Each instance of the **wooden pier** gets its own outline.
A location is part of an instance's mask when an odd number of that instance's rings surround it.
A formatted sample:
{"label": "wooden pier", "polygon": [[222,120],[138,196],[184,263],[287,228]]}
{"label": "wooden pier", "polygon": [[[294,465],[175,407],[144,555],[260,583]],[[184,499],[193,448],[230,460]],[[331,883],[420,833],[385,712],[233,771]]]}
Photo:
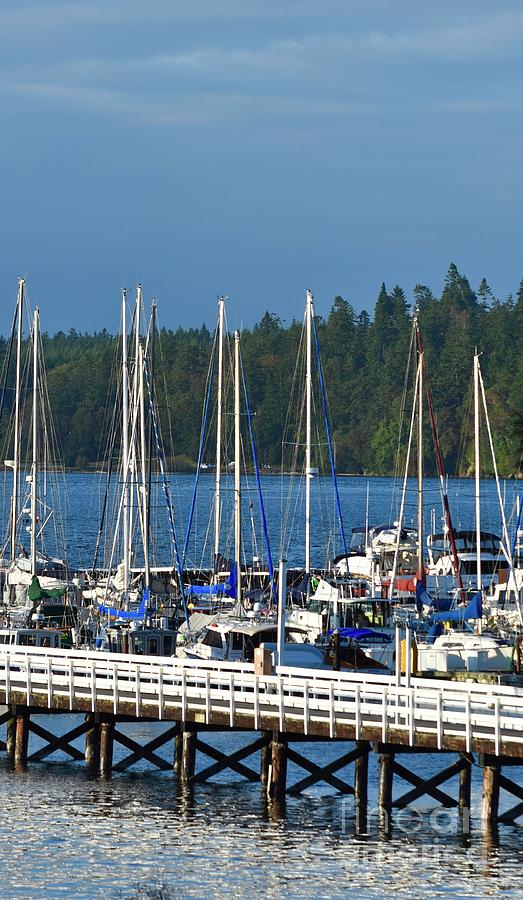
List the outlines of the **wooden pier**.
{"label": "wooden pier", "polygon": [[[504,774],[506,767],[523,764],[523,688],[506,685],[497,685],[279,667],[273,675],[258,675],[251,664],[221,663],[70,650],[0,647],[0,703],[8,708],[0,719],[8,727],[3,747],[17,766],[44,759],[58,749],[102,774],[125,770],[142,759],[162,770],[173,769],[184,784],[203,782],[227,767],[250,781],[262,781],[270,799],[281,800],[287,792],[300,793],[321,780],[341,792],[354,795],[357,821],[364,827],[368,802],[368,762],[371,751],[379,754],[379,808],[386,818],[427,794],[443,807],[457,807],[463,817],[470,809],[471,764],[483,766],[483,820],[487,828],[523,816],[523,789]],[[440,754],[449,764],[428,779],[398,761],[419,752]],[[258,732],[247,745],[226,755],[214,747],[211,739],[214,731]],[[143,746],[121,731],[120,723],[145,720],[165,723],[161,732]],[[339,757],[322,767],[299,751],[304,744],[316,741],[336,742],[342,751]],[[84,713],[84,721],[59,737],[33,720],[36,714],[67,716]],[[499,790],[509,791],[519,802],[509,811],[498,816]],[[286,784],[288,761],[302,768],[305,776],[289,788]],[[441,790],[441,786],[453,778],[459,779],[458,800]],[[400,797],[393,797],[394,777],[407,781],[411,788]],[[44,746],[29,755],[30,732],[43,740]],[[113,765],[115,742],[125,747],[128,755]],[[168,743],[173,746],[172,763],[156,752]],[[340,774],[349,764],[354,766],[353,785]],[[205,755],[210,763],[196,772],[196,754]],[[260,765],[253,769],[245,760],[260,753]],[[85,735],[84,753],[72,743]]]}

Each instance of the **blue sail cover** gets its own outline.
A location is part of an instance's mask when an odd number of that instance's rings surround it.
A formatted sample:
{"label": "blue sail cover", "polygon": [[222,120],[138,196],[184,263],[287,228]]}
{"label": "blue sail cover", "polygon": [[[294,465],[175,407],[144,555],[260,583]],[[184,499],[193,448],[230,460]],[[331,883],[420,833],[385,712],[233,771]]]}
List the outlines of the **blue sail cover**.
{"label": "blue sail cover", "polygon": [[149,600],[149,588],[147,587],[144,591],[139,609],[137,610],[123,610],[111,607],[101,604],[98,606],[99,611],[115,618],[126,620],[142,620],[145,618],[147,605]]}
{"label": "blue sail cover", "polygon": [[446,622],[463,623],[471,619],[480,619],[482,616],[482,592],[478,591],[472,597],[466,607],[459,608],[445,612],[432,613],[431,618],[431,622]]}
{"label": "blue sail cover", "polygon": [[453,601],[448,598],[443,598],[439,599],[431,597],[420,578],[416,583],[416,608],[419,613],[421,613],[424,605],[437,611],[445,611],[450,609]]}
{"label": "blue sail cover", "polygon": [[213,596],[236,597],[237,583],[237,576],[236,574],[237,568],[235,563],[231,570],[228,580],[225,582],[212,585],[188,585],[186,588],[186,594],[196,596]]}
{"label": "blue sail cover", "polygon": [[[357,641],[363,638],[371,638],[387,642],[391,641],[391,636],[383,632],[377,632],[371,629],[363,628],[342,627],[342,628],[337,629],[341,638],[349,638]],[[326,633],[331,635],[335,632],[333,628]]]}

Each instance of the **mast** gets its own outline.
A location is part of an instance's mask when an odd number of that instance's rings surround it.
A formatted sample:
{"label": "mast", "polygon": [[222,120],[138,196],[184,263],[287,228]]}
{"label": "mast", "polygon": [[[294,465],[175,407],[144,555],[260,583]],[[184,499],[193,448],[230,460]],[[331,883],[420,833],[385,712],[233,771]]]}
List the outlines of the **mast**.
{"label": "mast", "polygon": [[[438,474],[444,512],[444,519],[448,532],[451,549],[455,575],[457,580],[461,598],[464,602],[465,597],[453,527],[444,468],[435,416],[431,390],[428,379],[424,379],[428,410],[432,434]],[[420,332],[416,316],[416,335],[419,352],[423,354],[423,348]],[[435,527],[434,525],[431,532],[435,533]]]}
{"label": "mast", "polygon": [[30,533],[31,539],[30,555],[31,571],[32,576],[36,575],[36,541],[37,519],[37,478],[38,456],[38,356],[39,328],[39,309],[35,308],[33,318],[33,400],[32,423],[32,457],[31,480],[31,529]]}
{"label": "mast", "polygon": [[140,422],[140,446],[141,468],[141,482],[140,489],[141,493],[142,509],[143,550],[144,554],[144,583],[145,587],[149,587],[150,582],[149,559],[148,505],[147,462],[146,455],[145,414],[144,381],[144,354],[142,345],[139,343],[138,350],[139,374],[139,400]]}
{"label": "mast", "polygon": [[220,551],[221,496],[221,444],[223,389],[223,348],[224,326],[225,297],[221,296],[218,300],[218,373],[217,398],[217,419],[216,442],[215,487],[215,512],[214,535],[214,567]]}
{"label": "mast", "polygon": [[418,482],[417,497],[417,517],[418,539],[418,554],[417,577],[425,583],[424,572],[423,543],[423,367],[424,355],[421,351],[419,354],[419,383],[418,406],[417,439]]}
{"label": "mast", "polygon": [[482,591],[481,549],[481,519],[480,496],[480,431],[479,408],[479,358],[477,350],[474,356],[474,434],[475,456],[475,500],[476,534],[477,590]]}
{"label": "mast", "polygon": [[[139,398],[138,394],[139,386],[139,357],[140,335],[140,318],[142,291],[141,286],[139,283],[136,288],[134,326],[134,361],[132,395],[132,409],[131,413],[134,422],[139,405]],[[129,507],[129,558],[130,560],[134,524],[133,520],[134,502],[134,492],[138,493],[138,481],[137,450],[135,436],[133,434],[130,444],[129,477],[130,484],[129,489],[130,498]],[[137,500],[140,509],[141,509],[139,496]]]}
{"label": "mast", "polygon": [[130,576],[129,567],[129,500],[128,479],[129,457],[128,404],[129,400],[128,391],[127,333],[126,310],[126,290],[123,288],[122,295],[122,444],[123,508],[123,540],[124,584],[124,608],[129,609],[129,580]]}
{"label": "mast", "polygon": [[306,293],[306,436],[305,459],[305,567],[306,573],[310,573],[310,506],[311,474],[311,423],[312,401],[312,330],[311,326],[313,311],[313,295],[309,289]]}
{"label": "mast", "polygon": [[21,358],[23,305],[25,281],[21,278],[19,282],[17,301],[17,340],[16,365],[15,404],[13,470],[13,486],[11,510],[11,561],[15,561],[16,555],[19,484],[20,427],[20,406],[21,384]]}
{"label": "mast", "polygon": [[237,577],[237,601],[241,602],[241,458],[240,411],[240,333],[235,330],[234,338],[235,395],[234,417],[235,429],[235,436],[234,497],[235,541],[235,558]]}

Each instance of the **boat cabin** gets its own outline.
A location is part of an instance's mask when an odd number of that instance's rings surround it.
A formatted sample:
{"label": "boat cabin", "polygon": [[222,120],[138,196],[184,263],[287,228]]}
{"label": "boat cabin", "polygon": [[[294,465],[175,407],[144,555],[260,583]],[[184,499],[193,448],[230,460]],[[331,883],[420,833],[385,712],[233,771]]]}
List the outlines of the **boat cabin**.
{"label": "boat cabin", "polygon": [[21,646],[57,649],[61,647],[62,634],[59,630],[55,629],[15,628],[5,628],[0,630],[0,645]]}
{"label": "boat cabin", "polygon": [[176,631],[169,629],[151,628],[124,629],[115,627],[106,629],[106,641],[102,649],[115,653],[126,653],[150,656],[173,656],[176,644]]}

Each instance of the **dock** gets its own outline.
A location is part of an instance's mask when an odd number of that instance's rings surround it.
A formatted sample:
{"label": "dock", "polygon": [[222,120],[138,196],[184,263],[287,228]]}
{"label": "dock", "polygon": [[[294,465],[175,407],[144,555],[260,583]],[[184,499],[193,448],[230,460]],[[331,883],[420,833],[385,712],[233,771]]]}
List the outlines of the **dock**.
{"label": "dock", "polygon": [[[228,767],[246,779],[263,783],[271,800],[283,799],[288,791],[298,794],[322,780],[341,793],[353,795],[359,820],[366,822],[369,753],[379,754],[379,807],[384,819],[427,794],[445,808],[455,807],[470,817],[471,765],[483,767],[483,825],[488,828],[515,821],[523,812],[523,788],[506,776],[506,768],[523,764],[523,690],[520,686],[387,675],[277,667],[273,674],[258,675],[252,664],[151,657],[76,650],[6,646],[0,648],[0,704],[8,708],[0,719],[6,726],[6,740],[0,744],[18,768],[43,759],[59,749],[105,776],[144,760],[161,770],[171,769],[185,785],[204,781]],[[450,764],[429,778],[398,761],[415,753],[437,753]],[[118,729],[121,722],[155,721],[165,723],[165,730],[143,746]],[[254,741],[228,755],[212,746],[212,733],[232,730],[257,734]],[[321,767],[298,751],[304,742],[334,742],[341,748],[338,758]],[[84,713],[83,721],[59,737],[33,720],[36,715],[68,716]],[[302,767],[306,775],[289,789],[287,785],[287,761]],[[500,817],[499,795],[502,788],[519,801]],[[441,785],[455,777],[459,779],[458,799],[441,790]],[[393,795],[394,775],[410,784],[411,789],[399,797]],[[116,741],[125,746],[129,754],[113,766],[113,749]],[[44,740],[44,746],[29,755],[29,733]],[[198,752],[213,760],[204,770],[195,771]],[[170,741],[173,745],[172,763],[156,752]],[[350,763],[354,765],[353,784],[340,774]],[[259,752],[260,764],[255,770],[244,761]],[[84,752],[73,743],[85,735]]]}

